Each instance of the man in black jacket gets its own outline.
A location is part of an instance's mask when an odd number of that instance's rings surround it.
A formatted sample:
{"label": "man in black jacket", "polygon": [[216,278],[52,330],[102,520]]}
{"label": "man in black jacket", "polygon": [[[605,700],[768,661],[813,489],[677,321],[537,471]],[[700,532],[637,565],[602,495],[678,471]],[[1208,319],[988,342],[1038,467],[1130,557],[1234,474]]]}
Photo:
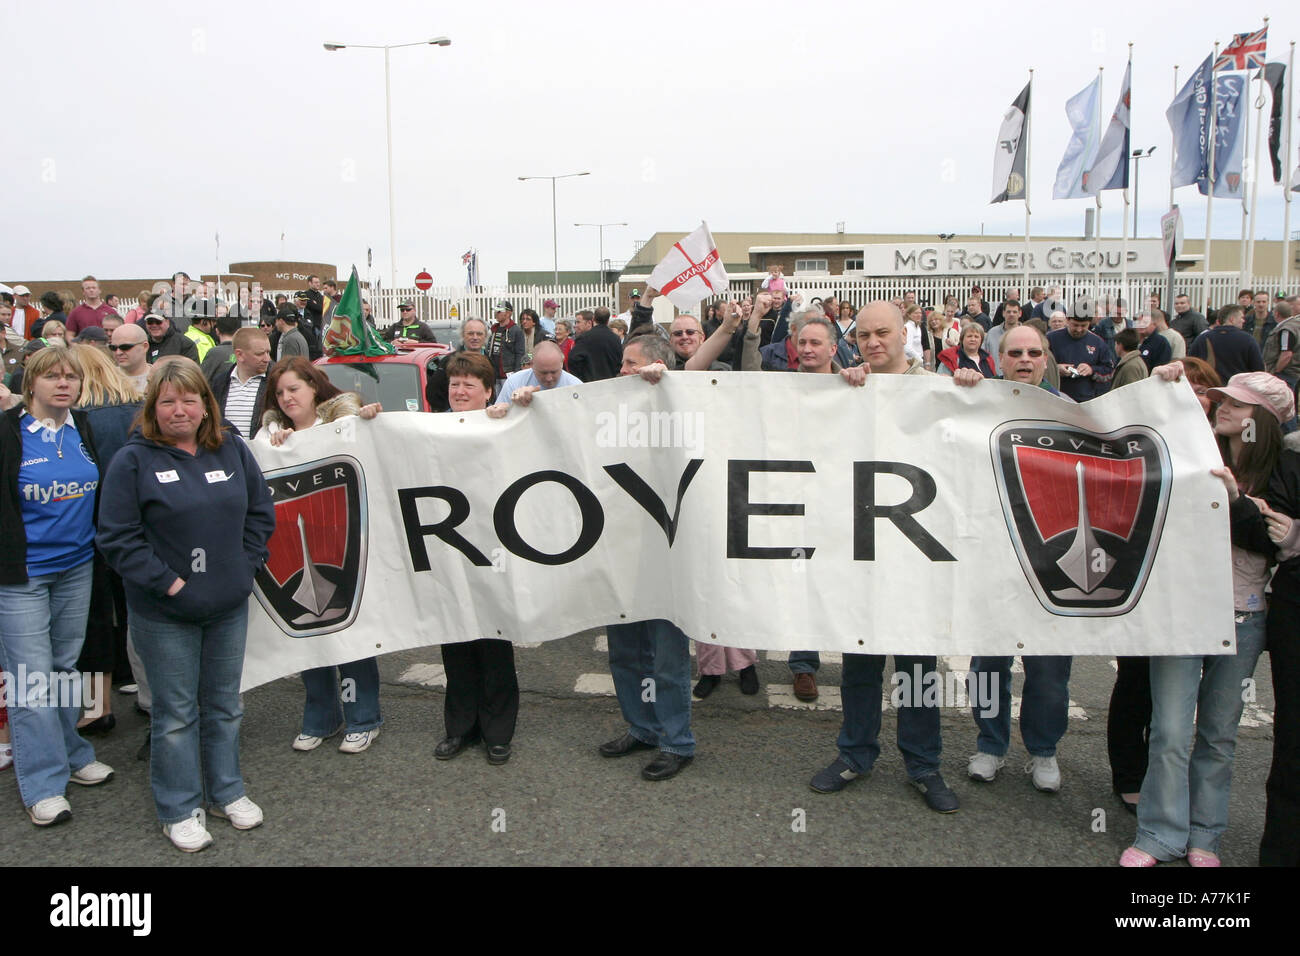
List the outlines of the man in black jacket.
{"label": "man in black jacket", "polygon": [[147,356],[149,364],[154,364],[161,356],[178,355],[189,358],[198,363],[198,351],[194,342],[175,330],[168,316],[151,313],[145,317],[145,326],[149,341],[147,345]]}
{"label": "man in black jacket", "polygon": [[214,395],[226,419],[250,442],[259,429],[266,387],[265,372],[270,362],[271,350],[267,335],[257,328],[242,328],[234,334],[233,342],[235,362],[224,363],[217,368],[210,380]]}
{"label": "man in black jacket", "polygon": [[610,379],[619,375],[622,362],[622,345],[616,333],[609,329],[610,310],[604,306],[594,309],[593,327],[576,340],[568,360],[569,371],[584,382]]}

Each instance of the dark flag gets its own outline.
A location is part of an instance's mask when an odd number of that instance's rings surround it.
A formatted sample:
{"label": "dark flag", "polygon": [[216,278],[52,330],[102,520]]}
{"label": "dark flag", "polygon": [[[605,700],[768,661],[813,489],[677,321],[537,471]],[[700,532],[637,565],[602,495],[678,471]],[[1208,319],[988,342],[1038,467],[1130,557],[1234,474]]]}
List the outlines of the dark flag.
{"label": "dark flag", "polygon": [[1283,174],[1281,142],[1286,83],[1286,66],[1279,62],[1270,62],[1265,67],[1265,79],[1272,91],[1272,108],[1270,120],[1268,144],[1274,183],[1281,183]]}
{"label": "dark flag", "polygon": [[354,265],[349,281],[340,299],[331,305],[325,326],[324,348],[327,355],[379,355],[394,354],[396,349],[381,339],[370,325],[363,320],[358,272]]}
{"label": "dark flag", "polygon": [[1030,95],[1031,84],[1027,84],[1005,114],[999,132],[995,154],[993,194],[992,203],[1026,199],[1026,158],[1028,138]]}

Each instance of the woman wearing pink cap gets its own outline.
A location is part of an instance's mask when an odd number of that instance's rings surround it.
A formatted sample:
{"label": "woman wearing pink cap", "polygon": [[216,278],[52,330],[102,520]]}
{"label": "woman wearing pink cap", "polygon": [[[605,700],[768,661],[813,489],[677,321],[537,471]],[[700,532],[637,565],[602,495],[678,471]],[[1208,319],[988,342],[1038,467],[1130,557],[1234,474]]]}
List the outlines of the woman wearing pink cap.
{"label": "woman wearing pink cap", "polygon": [[[1227,489],[1231,530],[1236,652],[1228,655],[1151,657],[1150,665],[1152,709],[1148,767],[1137,808],[1137,837],[1120,859],[1121,866],[1150,866],[1184,856],[1193,867],[1219,867],[1218,846],[1227,825],[1232,766],[1238,725],[1244,705],[1243,683],[1252,676],[1265,643],[1267,604],[1264,592],[1273,563],[1282,562],[1273,584],[1272,601],[1289,605],[1300,602],[1300,523],[1291,520],[1300,513],[1300,455],[1283,448],[1282,425],[1294,418],[1295,402],[1285,382],[1263,371],[1235,374],[1224,387],[1209,389],[1208,398],[1220,402],[1212,422],[1226,467],[1213,470]],[[1291,612],[1292,629],[1285,637],[1293,641],[1300,608]]]}

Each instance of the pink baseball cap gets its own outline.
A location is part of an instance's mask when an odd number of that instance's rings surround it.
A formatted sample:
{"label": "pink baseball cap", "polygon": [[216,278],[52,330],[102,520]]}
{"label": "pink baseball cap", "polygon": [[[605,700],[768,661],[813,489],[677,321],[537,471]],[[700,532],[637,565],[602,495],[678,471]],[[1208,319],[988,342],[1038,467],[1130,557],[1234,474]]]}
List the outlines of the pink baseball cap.
{"label": "pink baseball cap", "polygon": [[1264,406],[1283,424],[1295,417],[1295,401],[1291,388],[1283,381],[1269,372],[1243,372],[1232,376],[1226,386],[1209,389],[1206,394],[1216,401],[1228,396],[1242,403]]}

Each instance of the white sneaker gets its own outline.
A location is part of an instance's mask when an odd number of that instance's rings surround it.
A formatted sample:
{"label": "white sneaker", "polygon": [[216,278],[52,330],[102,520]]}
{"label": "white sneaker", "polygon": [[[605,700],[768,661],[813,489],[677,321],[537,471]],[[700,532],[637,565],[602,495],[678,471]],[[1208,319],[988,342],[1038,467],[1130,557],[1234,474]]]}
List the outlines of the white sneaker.
{"label": "white sneaker", "polygon": [[93,786],[108,782],[113,778],[114,772],[112,768],[100,761],[92,761],[76,771],[71,773],[70,778],[71,782],[87,786]]}
{"label": "white sneaker", "polygon": [[987,782],[994,782],[998,771],[1005,765],[1005,758],[982,752],[978,752],[970,758],[968,766],[968,776],[972,779]]}
{"label": "white sneaker", "polygon": [[299,733],[291,745],[294,750],[304,752],[313,750],[320,746],[323,741],[336,735],[344,729],[342,724],[338,729],[325,737],[307,735]]}
{"label": "white sneaker", "polygon": [[1032,774],[1032,781],[1035,788],[1044,792],[1054,792],[1059,791],[1061,784],[1061,774],[1055,756],[1047,757],[1031,756],[1025,768],[1025,773]]}
{"label": "white sneaker", "polygon": [[353,754],[365,751],[377,737],[379,733],[378,727],[362,732],[348,733],[338,748],[340,752]]}
{"label": "white sneaker", "polygon": [[66,821],[71,819],[71,807],[64,796],[55,796],[42,799],[27,809],[29,816],[34,824],[38,826],[48,826]]}
{"label": "white sneaker", "polygon": [[212,816],[229,820],[236,829],[247,830],[260,826],[265,821],[262,809],[249,798],[245,796],[223,807],[212,806],[209,811]]}
{"label": "white sneaker", "polygon": [[13,763],[13,754],[11,744],[0,745],[0,770],[8,769]]}
{"label": "white sneaker", "polygon": [[188,853],[197,852],[205,848],[213,842],[213,838],[207,830],[201,816],[192,816],[175,824],[163,825],[162,829],[164,833],[178,849]]}

